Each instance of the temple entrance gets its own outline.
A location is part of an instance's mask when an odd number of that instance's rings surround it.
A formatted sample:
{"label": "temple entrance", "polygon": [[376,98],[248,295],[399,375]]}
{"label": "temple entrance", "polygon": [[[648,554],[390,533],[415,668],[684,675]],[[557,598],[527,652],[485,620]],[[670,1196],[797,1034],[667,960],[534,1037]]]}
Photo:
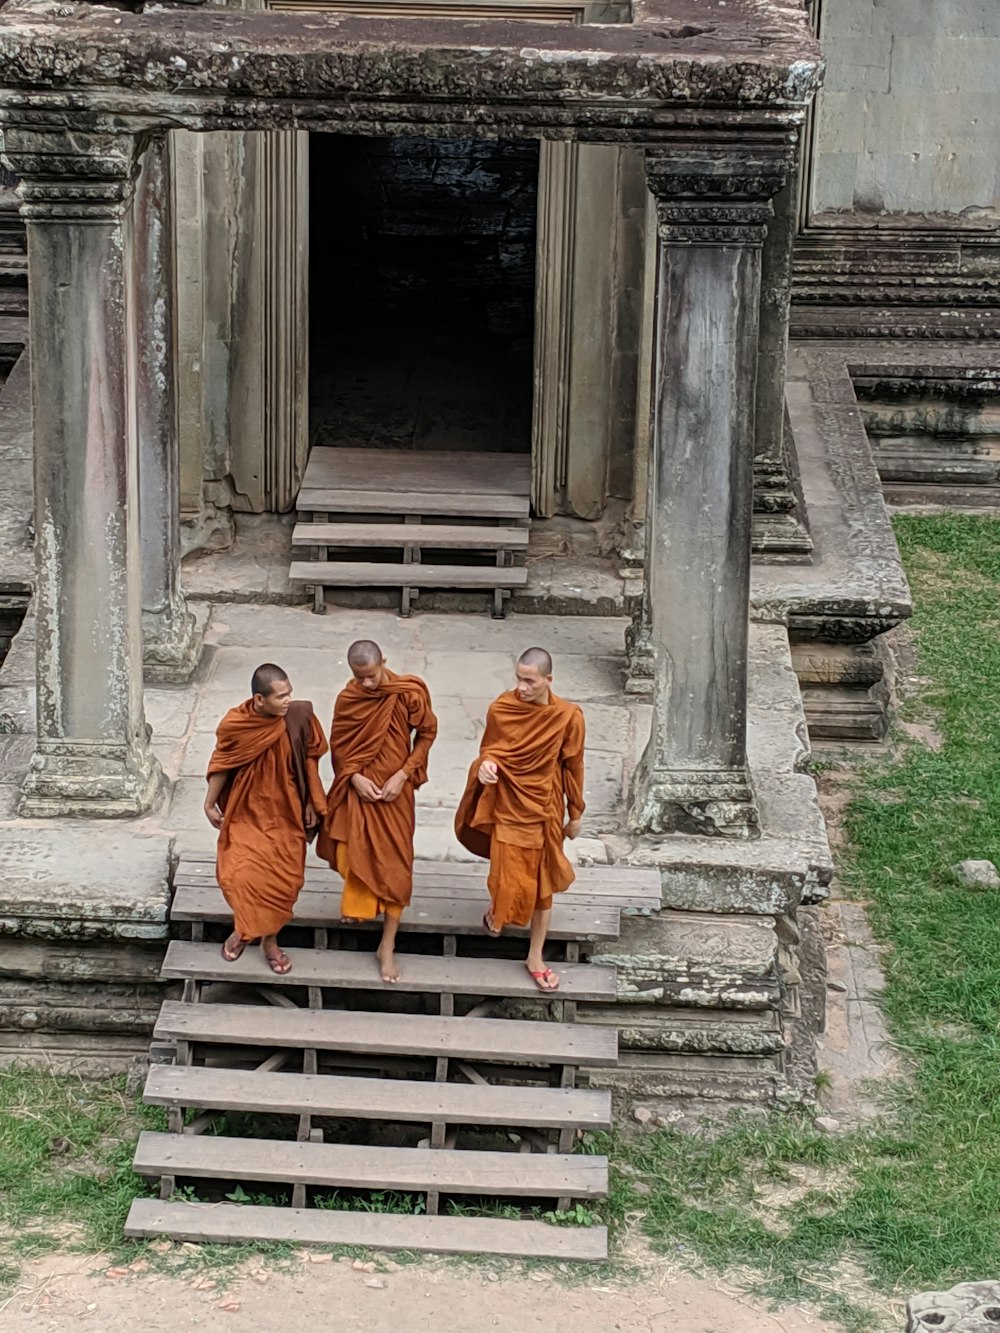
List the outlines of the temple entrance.
{"label": "temple entrance", "polygon": [[309,142],[310,252],[310,446],[473,453],[530,453],[539,145],[532,141],[498,141],[312,134]]}

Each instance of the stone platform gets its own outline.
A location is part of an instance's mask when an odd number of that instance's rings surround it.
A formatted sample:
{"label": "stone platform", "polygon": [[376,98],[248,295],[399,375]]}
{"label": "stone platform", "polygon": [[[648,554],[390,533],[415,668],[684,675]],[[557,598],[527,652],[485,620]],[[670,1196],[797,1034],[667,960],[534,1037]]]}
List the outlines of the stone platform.
{"label": "stone platform", "polygon": [[129,1060],[143,1049],[164,991],[154,981],[167,939],[170,868],[175,849],[211,851],[215,836],[203,815],[204,771],[221,713],[247,696],[251,671],[263,660],[276,660],[287,669],[298,696],[310,698],[325,723],[347,674],[345,649],[358,636],[376,639],[393,667],[427,678],[441,726],[427,785],[418,795],[417,854],[430,861],[465,861],[470,856],[454,839],[451,820],[479,741],[486,705],[511,682],[515,655],[530,643],[542,643],[555,655],[557,691],[582,703],[588,721],[587,815],[572,856],[589,863],[621,862],[660,868],[664,909],[624,912],[622,942],[613,949],[621,980],[617,1005],[587,1011],[588,1021],[624,1026],[622,1072],[609,1080],[629,1093],[770,1100],[808,1085],[796,1072],[797,1051],[808,1066],[811,1041],[795,1036],[805,990],[794,925],[824,893],[831,867],[813,782],[803,770],[809,750],[784,626],[755,624],[752,633],[750,762],[760,799],[764,836],[751,844],[689,837],[637,842],[625,833],[628,788],[649,727],[650,705],[625,692],[624,618],[544,617],[496,622],[487,616],[420,614],[405,621],[391,612],[338,608],[318,618],[306,607],[202,604],[206,646],[203,662],[191,685],[146,688],[146,713],[168,785],[155,812],[127,823],[18,819],[17,795],[32,749],[34,659],[31,618],[27,619],[0,674],[0,706],[18,730],[0,740],[0,872],[5,882],[0,907],[0,1058],[43,1052],[57,1064],[85,1070]]}

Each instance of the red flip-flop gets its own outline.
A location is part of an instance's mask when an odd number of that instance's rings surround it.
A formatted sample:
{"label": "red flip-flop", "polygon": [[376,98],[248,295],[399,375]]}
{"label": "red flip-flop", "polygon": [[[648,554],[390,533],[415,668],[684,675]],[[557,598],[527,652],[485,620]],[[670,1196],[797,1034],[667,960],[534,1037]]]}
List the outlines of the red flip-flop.
{"label": "red flip-flop", "polygon": [[[553,993],[559,989],[559,976],[547,967],[539,971],[533,971],[525,964],[526,969],[533,981],[539,991],[543,993]],[[549,979],[554,977],[555,985],[541,984]]]}
{"label": "red flip-flop", "polygon": [[244,952],[247,946],[248,941],[240,939],[237,951],[234,953],[227,952],[227,945],[231,936],[221,945],[221,952],[223,959],[227,962],[232,963],[238,960]]}

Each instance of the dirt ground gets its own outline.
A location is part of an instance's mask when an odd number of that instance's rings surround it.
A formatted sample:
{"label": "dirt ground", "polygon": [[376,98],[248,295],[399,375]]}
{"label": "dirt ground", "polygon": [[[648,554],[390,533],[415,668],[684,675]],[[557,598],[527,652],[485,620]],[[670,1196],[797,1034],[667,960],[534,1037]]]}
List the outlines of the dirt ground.
{"label": "dirt ground", "polygon": [[55,1255],[27,1264],[13,1294],[0,1304],[0,1327],[7,1333],[50,1333],[86,1325],[106,1333],[204,1328],[242,1333],[295,1333],[312,1328],[371,1333],[436,1333],[455,1327],[469,1333],[491,1330],[545,1330],[550,1333],[780,1333],[819,1333],[834,1326],[799,1308],[770,1312],[725,1282],[691,1278],[654,1263],[633,1279],[604,1282],[515,1269],[509,1276],[446,1262],[356,1267],[350,1260],[301,1252],[285,1264],[263,1261],[205,1275],[188,1268],[166,1273],[136,1263],[132,1269],[107,1269],[108,1256]]}

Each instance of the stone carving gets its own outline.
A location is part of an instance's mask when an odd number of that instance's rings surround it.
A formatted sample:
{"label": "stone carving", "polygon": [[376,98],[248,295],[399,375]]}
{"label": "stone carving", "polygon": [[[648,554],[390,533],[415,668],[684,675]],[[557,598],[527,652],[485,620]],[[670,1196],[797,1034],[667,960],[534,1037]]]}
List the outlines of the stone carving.
{"label": "stone carving", "polygon": [[928,1292],[915,1295],[907,1304],[907,1333],[990,1333],[1000,1327],[1000,1281],[983,1281],[958,1284],[946,1292]]}

